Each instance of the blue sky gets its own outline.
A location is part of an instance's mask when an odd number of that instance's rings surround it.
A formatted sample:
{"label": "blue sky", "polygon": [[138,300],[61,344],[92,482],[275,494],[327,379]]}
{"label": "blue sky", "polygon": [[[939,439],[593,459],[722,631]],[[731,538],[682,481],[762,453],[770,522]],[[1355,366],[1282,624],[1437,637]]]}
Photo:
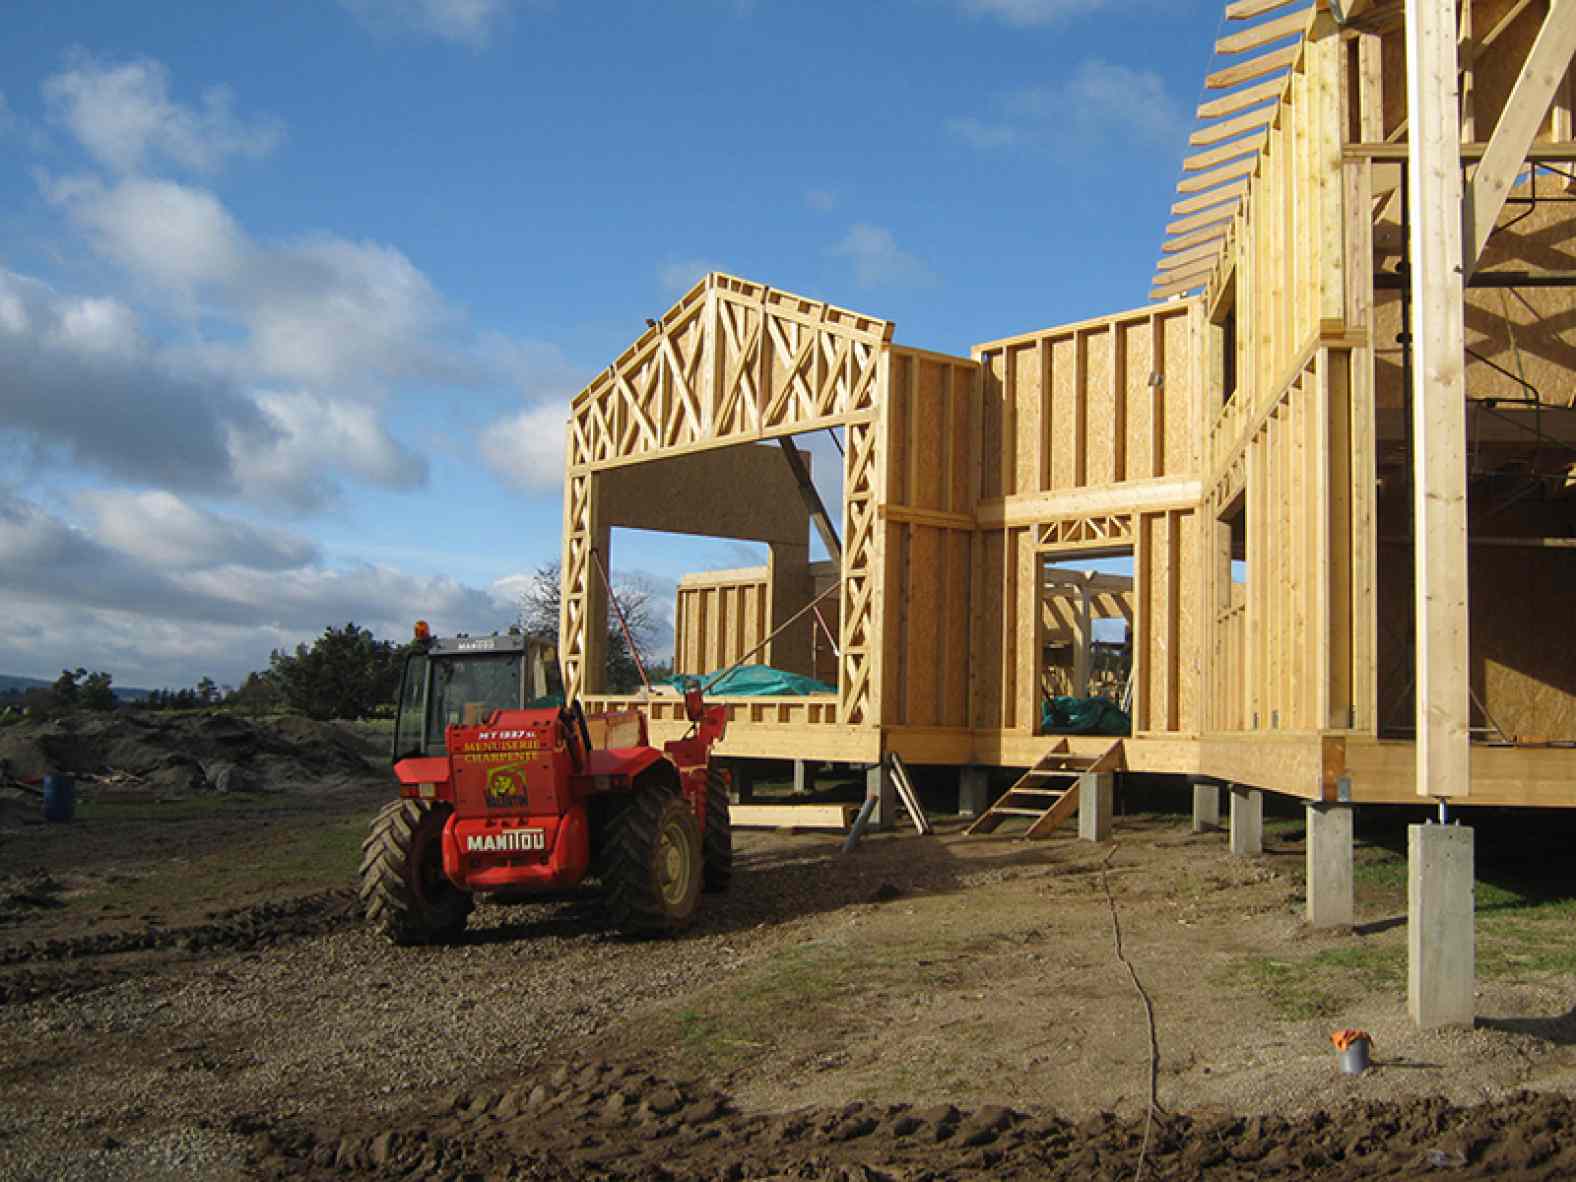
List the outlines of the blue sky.
{"label": "blue sky", "polygon": [[[707,269],[720,269],[896,321],[898,341],[963,354],[975,342],[1143,304],[1221,6],[1159,0],[893,0],[877,4],[704,0],[636,4],[528,0],[333,0],[205,5],[25,0],[7,6],[0,46],[0,607],[8,618],[0,672],[50,677],[66,664],[109,669],[121,685],[237,681],[283,646],[350,619],[397,638],[421,615],[443,632],[505,625],[525,574],[559,554],[561,424],[571,395]],[[664,608],[680,573],[747,561],[749,548],[625,534],[616,539],[614,571],[645,577]]]}

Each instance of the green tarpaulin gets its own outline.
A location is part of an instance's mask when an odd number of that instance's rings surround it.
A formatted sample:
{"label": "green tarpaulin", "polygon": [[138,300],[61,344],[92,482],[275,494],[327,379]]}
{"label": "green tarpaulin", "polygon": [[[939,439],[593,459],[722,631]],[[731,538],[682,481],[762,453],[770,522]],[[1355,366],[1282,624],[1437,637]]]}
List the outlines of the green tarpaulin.
{"label": "green tarpaulin", "polygon": [[1131,734],[1131,722],[1127,714],[1114,703],[1099,697],[1083,699],[1065,696],[1052,698],[1045,706],[1042,715],[1042,733],[1067,734],[1088,734],[1124,736]]}
{"label": "green tarpaulin", "polygon": [[[699,684],[707,687],[707,696],[790,696],[836,695],[836,687],[811,678],[761,665],[746,665],[730,672],[714,685],[709,683],[716,673],[709,673],[699,678]],[[680,675],[665,682],[683,690],[687,683],[696,679]]]}

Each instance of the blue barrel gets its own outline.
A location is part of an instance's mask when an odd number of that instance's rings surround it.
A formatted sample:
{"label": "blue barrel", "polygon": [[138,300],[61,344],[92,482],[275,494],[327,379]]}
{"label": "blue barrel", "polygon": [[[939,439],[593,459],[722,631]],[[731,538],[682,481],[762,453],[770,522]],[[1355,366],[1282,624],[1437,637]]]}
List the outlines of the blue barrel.
{"label": "blue barrel", "polygon": [[43,813],[46,821],[57,822],[69,821],[74,817],[75,795],[75,781],[69,776],[61,774],[48,774],[43,779]]}

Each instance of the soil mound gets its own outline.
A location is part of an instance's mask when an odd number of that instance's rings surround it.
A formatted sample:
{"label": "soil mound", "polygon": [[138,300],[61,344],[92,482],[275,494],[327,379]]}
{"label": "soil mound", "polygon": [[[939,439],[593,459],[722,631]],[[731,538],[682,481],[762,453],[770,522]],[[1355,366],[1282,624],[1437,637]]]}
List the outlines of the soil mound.
{"label": "soil mound", "polygon": [[0,728],[0,759],[11,775],[30,781],[50,772],[66,772],[106,790],[146,789],[162,796],[200,791],[266,791],[291,783],[312,784],[383,772],[378,759],[382,747],[358,735],[350,725],[289,717],[258,721],[231,714],[168,714],[125,708],[111,713],[73,712],[44,722],[24,721]]}
{"label": "soil mound", "polygon": [[297,1177],[400,1176],[550,1180],[792,1179],[873,1182],[1015,1179],[1131,1180],[1143,1154],[1150,1177],[1227,1179],[1312,1178],[1554,1179],[1576,1173],[1576,1100],[1527,1092],[1493,1104],[1459,1109],[1436,1099],[1355,1106],[1296,1118],[1244,1117],[1207,1113],[1158,1117],[1146,1131],[1145,1121],[1103,1114],[1078,1122],[999,1107],[962,1111],[948,1104],[922,1109],[861,1103],[775,1114],[740,1114],[723,1093],[598,1061],[558,1069],[507,1089],[452,1096],[439,1111],[421,1122],[336,1136],[244,1120],[231,1131],[256,1136],[264,1170]]}

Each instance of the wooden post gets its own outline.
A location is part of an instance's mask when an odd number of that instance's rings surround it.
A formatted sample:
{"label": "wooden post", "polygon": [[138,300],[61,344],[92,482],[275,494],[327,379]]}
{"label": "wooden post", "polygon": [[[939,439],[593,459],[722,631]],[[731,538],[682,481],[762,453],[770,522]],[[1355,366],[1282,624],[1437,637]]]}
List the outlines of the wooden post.
{"label": "wooden post", "polygon": [[1469,725],[1466,462],[1461,157],[1458,119],[1456,14],[1454,0],[1406,0],[1406,22],[1410,231],[1413,368],[1413,468],[1416,535],[1416,781],[1418,795],[1459,798],[1469,793]]}
{"label": "wooden post", "polygon": [[1092,663],[1092,646],[1093,638],[1091,616],[1091,600],[1089,584],[1086,577],[1078,586],[1077,614],[1075,624],[1073,689],[1075,696],[1087,699],[1090,695],[1090,683]]}

